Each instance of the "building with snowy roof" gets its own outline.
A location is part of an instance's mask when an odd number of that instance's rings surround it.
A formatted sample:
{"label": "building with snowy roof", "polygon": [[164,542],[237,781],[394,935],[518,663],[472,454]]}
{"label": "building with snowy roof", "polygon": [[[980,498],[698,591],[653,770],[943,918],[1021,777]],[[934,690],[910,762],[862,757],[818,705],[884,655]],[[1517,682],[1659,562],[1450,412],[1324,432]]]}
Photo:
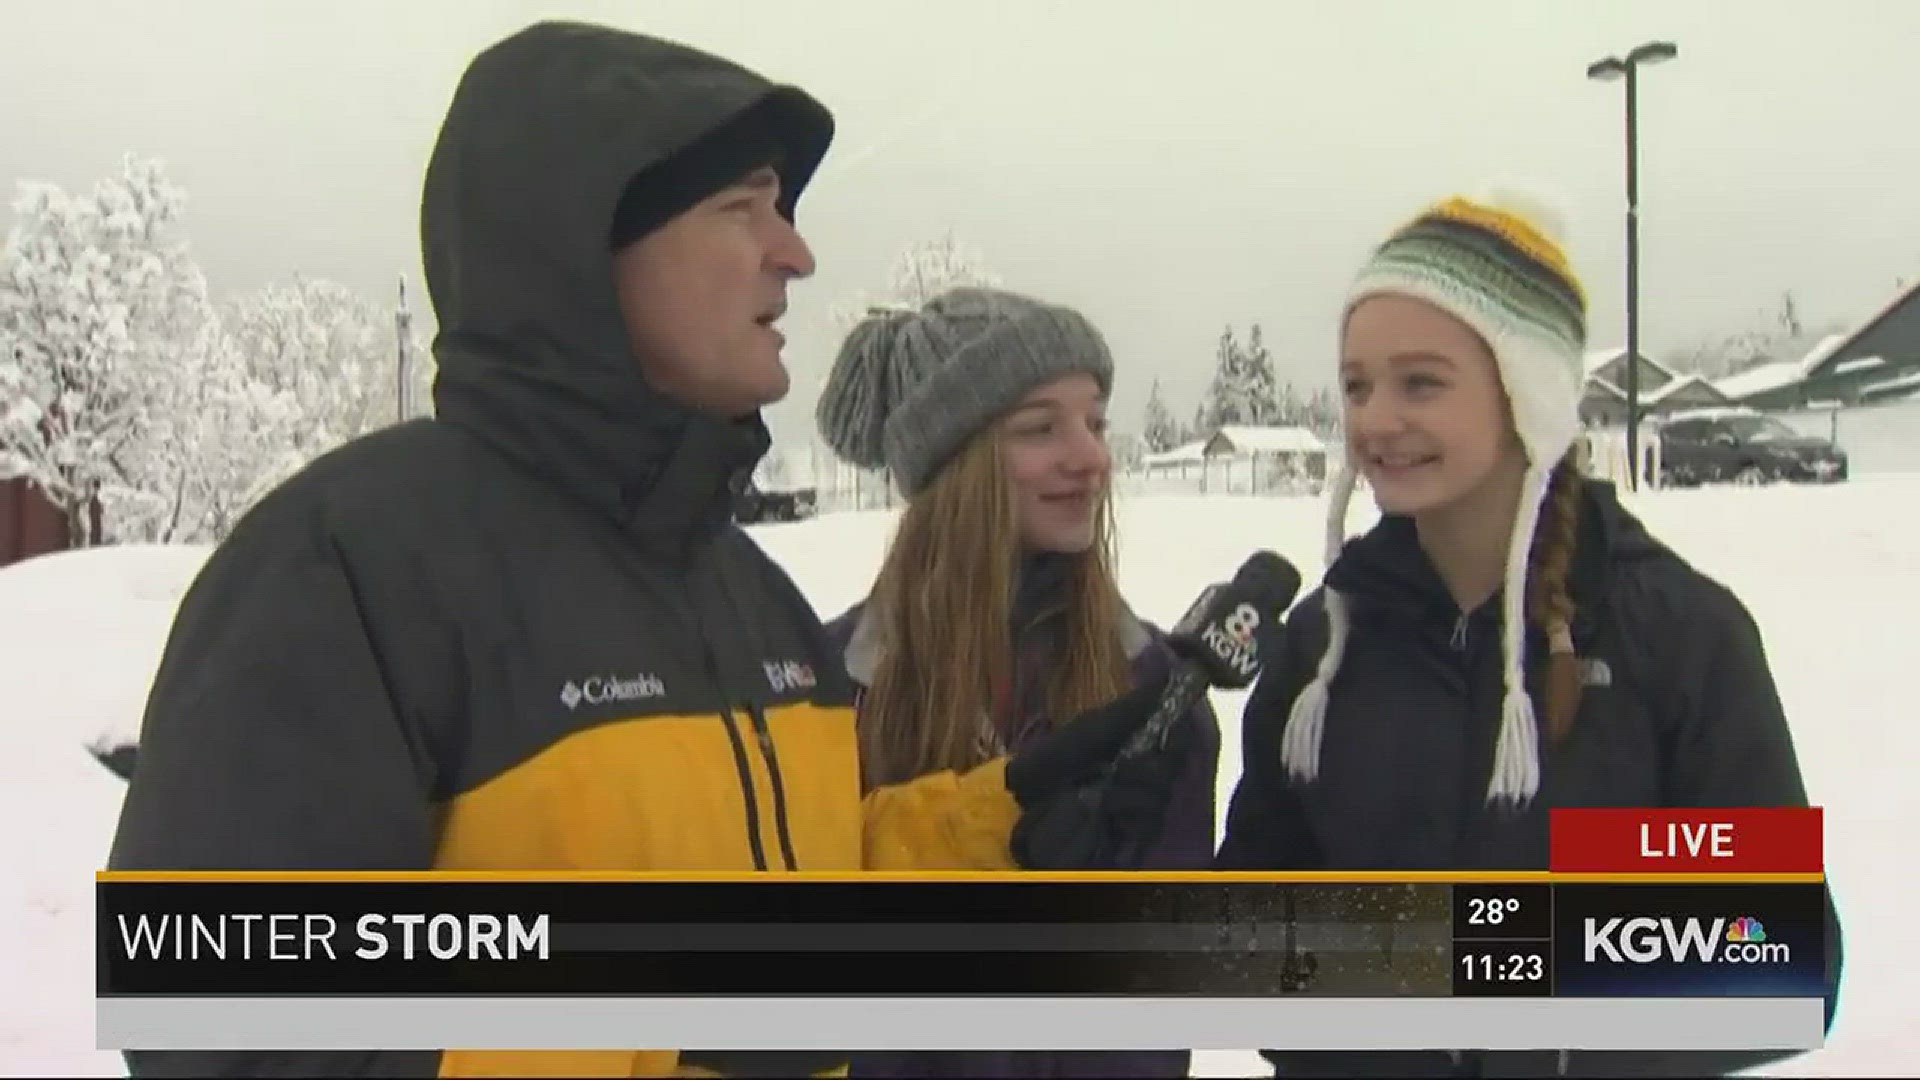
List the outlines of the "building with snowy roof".
{"label": "building with snowy roof", "polygon": [[1224,425],[1205,441],[1202,452],[1205,457],[1214,459],[1227,458],[1253,462],[1285,476],[1316,480],[1324,479],[1327,474],[1327,449],[1325,443],[1309,429],[1297,426]]}
{"label": "building with snowy roof", "polygon": [[1801,358],[1766,363],[1715,381],[1715,385],[1730,401],[1758,410],[1779,411],[1866,405],[1920,395],[1920,282],[1905,288],[1854,330],[1826,337]]}
{"label": "building with snowy roof", "polygon": [[[1728,405],[1730,401],[1715,384],[1698,375],[1684,375],[1642,352],[1637,359],[1636,369],[1638,405],[1643,416],[1657,416],[1679,410]],[[1590,425],[1617,426],[1625,423],[1627,412],[1627,352],[1623,347],[1590,352],[1585,359],[1585,378],[1580,406],[1581,420]]]}

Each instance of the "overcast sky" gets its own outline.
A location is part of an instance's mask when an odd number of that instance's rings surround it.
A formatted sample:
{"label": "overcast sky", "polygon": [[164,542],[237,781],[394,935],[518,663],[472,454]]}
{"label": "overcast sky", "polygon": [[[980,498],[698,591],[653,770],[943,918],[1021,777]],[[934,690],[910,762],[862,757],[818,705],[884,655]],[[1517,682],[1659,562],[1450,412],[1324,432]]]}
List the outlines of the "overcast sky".
{"label": "overcast sky", "polygon": [[130,150],[163,158],[190,195],[189,237],[218,294],[305,272],[387,295],[400,273],[418,284],[417,211],[423,163],[459,70],[485,44],[539,17],[574,16],[683,39],[807,87],[837,112],[840,136],[801,211],[821,272],[796,288],[788,327],[796,393],[773,417],[783,438],[806,438],[811,397],[836,343],[827,305],[878,284],[901,246],[950,231],[980,248],[1009,285],[1080,306],[1108,333],[1121,365],[1115,420],[1135,430],[1151,378],[1160,375],[1178,412],[1189,412],[1206,381],[1220,328],[1260,321],[1285,377],[1330,382],[1339,291],[1370,245],[1431,196],[1512,177],[1558,190],[1570,215],[1573,254],[1591,290],[1596,347],[1623,336],[1623,91],[1585,78],[1587,62],[1656,37],[1679,43],[1679,60],[1643,73],[1641,109],[1643,334],[1654,349],[1751,327],[1791,288],[1807,318],[1864,316],[1920,271],[1919,3],[1903,0],[1345,1],[1096,0],[954,3],[907,0],[327,0],[0,0],[0,178],[88,186]]}

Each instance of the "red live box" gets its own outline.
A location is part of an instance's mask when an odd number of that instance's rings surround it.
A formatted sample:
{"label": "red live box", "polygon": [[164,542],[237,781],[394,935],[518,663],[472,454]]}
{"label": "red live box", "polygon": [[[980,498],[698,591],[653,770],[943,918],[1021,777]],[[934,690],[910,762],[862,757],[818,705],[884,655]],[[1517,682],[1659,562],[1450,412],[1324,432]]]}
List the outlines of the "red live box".
{"label": "red live box", "polygon": [[1557,809],[1550,812],[1550,870],[1562,873],[1717,873],[1740,874],[1779,873],[1818,873],[1823,871],[1823,810],[1816,808]]}

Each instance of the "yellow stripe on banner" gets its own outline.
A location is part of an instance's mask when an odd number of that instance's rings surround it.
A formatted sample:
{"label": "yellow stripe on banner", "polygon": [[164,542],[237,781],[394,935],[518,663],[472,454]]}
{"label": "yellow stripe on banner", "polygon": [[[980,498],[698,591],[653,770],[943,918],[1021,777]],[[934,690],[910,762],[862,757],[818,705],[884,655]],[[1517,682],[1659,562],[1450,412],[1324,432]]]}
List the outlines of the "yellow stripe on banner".
{"label": "yellow stripe on banner", "polygon": [[731,884],[776,883],[864,884],[868,883],[1041,884],[1068,883],[1205,884],[1228,883],[1289,884],[1823,884],[1824,873],[1555,873],[1543,871],[1323,871],[1301,872],[1227,871],[564,871],[425,871],[98,871],[98,883],[343,883],[366,882],[415,883],[584,883]]}

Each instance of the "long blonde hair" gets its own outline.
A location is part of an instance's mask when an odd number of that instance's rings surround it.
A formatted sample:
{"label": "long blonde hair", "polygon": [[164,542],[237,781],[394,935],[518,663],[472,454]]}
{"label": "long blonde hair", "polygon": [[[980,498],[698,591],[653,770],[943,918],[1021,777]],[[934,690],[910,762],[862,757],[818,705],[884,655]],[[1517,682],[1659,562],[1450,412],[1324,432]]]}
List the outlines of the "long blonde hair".
{"label": "long blonde hair", "polygon": [[[1000,449],[997,425],[981,430],[903,510],[869,601],[880,632],[880,661],[862,702],[860,728],[864,782],[870,788],[944,770],[965,770],[988,760],[979,735],[990,720],[997,690],[1009,684],[1016,666],[1010,618],[1021,553],[1016,502]],[[1128,661],[1119,634],[1124,609],[1116,583],[1110,491],[1101,492],[1091,548],[1073,558],[1067,586],[1064,648],[1050,666],[1045,701],[1048,721],[1056,724],[1123,693],[1129,681]]]}

